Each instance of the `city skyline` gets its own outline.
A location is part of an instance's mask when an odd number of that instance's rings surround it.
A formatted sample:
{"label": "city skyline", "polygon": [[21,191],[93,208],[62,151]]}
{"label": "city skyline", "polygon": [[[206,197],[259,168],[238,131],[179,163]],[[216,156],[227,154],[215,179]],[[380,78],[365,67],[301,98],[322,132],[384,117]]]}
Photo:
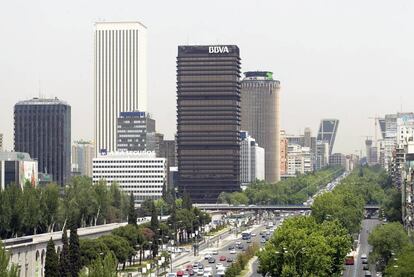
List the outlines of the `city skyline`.
{"label": "city skyline", "polygon": [[[245,24],[228,14],[235,2],[223,3],[213,1],[204,8],[211,12],[217,4],[221,7],[216,14],[206,12],[210,17],[199,17],[197,6],[189,1],[181,1],[187,6],[186,15],[175,7],[175,3],[165,3],[165,9],[159,11],[156,4],[127,2],[121,7],[102,2],[97,8],[94,2],[88,3],[82,11],[76,8],[77,1],[61,9],[52,2],[41,5],[10,3],[1,15],[2,26],[13,26],[0,30],[0,35],[9,38],[8,42],[0,46],[0,50],[5,53],[0,71],[0,97],[3,107],[1,111],[0,133],[4,133],[4,149],[12,149],[13,127],[12,111],[14,103],[37,96],[56,97],[66,100],[73,108],[73,128],[72,141],[82,138],[90,141],[93,137],[93,24],[105,17],[106,21],[137,20],[148,26],[149,63],[149,110],[157,121],[161,132],[171,139],[175,131],[175,51],[178,44],[230,43],[239,45],[243,62],[242,71],[267,69],[274,72],[275,77],[282,82],[281,115],[281,128],[290,133],[301,133],[307,125],[316,133],[320,119],[328,117],[338,118],[341,122],[334,152],[354,153],[358,149],[364,149],[364,136],[374,134],[374,125],[368,117],[378,114],[394,113],[401,110],[408,111],[413,109],[410,93],[414,88],[410,81],[411,72],[410,61],[414,61],[412,31],[403,26],[412,26],[413,3],[401,1],[388,6],[385,1],[330,3],[321,8],[325,1],[278,3],[243,2],[236,8],[240,18],[247,18],[252,7],[261,10],[265,16]],[[32,24],[23,24],[13,15],[17,12]],[[26,35],[22,37],[16,34],[24,31]],[[368,14],[370,21],[364,20]],[[190,26],[189,21],[196,22]]]}

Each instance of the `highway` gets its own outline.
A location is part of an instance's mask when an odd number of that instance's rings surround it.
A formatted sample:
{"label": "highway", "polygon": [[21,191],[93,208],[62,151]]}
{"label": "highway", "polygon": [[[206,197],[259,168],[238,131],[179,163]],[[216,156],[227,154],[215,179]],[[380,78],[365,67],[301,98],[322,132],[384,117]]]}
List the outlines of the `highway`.
{"label": "highway", "polygon": [[[368,257],[372,247],[368,243],[368,237],[376,225],[380,224],[380,221],[377,219],[365,219],[362,223],[362,229],[360,233],[359,240],[359,244],[357,250],[357,256],[355,259],[355,265],[347,265],[346,264],[343,277],[365,277],[361,257],[362,254],[366,254]],[[374,265],[370,265],[370,270],[373,276],[375,276],[375,270]]]}

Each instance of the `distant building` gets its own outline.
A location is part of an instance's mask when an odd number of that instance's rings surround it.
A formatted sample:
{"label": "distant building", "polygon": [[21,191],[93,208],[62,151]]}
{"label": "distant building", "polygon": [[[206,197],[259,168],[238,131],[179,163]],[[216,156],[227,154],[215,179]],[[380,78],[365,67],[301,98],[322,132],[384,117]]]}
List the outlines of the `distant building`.
{"label": "distant building", "polygon": [[155,132],[147,133],[147,151],[154,151],[158,158],[160,155],[160,146],[161,144],[164,140],[164,135],[160,133],[158,133],[154,131]]}
{"label": "distant building", "polygon": [[32,98],[34,99],[18,102],[14,107],[14,151],[29,153],[32,158],[38,160],[38,168],[40,172],[51,174],[54,182],[64,186],[70,177],[71,165],[71,108],[67,103],[56,98],[52,99],[46,99]]}
{"label": "distant building", "polygon": [[280,107],[279,93],[280,89],[280,81],[273,79],[273,73],[268,71],[251,71],[245,73],[245,77],[241,83],[241,129],[248,131],[251,136],[255,138],[258,144],[265,149],[266,182],[274,183],[280,180]]}
{"label": "distant building", "polygon": [[29,153],[13,152],[0,152],[0,189],[3,190],[7,187],[13,185],[17,185],[22,189],[27,181],[35,188],[38,184],[38,164],[36,160],[31,159]]}
{"label": "distant building", "polygon": [[149,145],[148,138],[151,134],[155,132],[155,120],[151,118],[148,113],[136,111],[137,112],[121,112],[117,120],[117,151],[153,151]]}
{"label": "distant building", "polygon": [[287,175],[290,176],[295,176],[298,174],[302,174],[313,171],[311,160],[311,156],[310,149],[309,147],[303,147],[299,145],[295,144],[292,144],[288,146],[287,169]]}
{"label": "distant building", "polygon": [[223,192],[232,192],[240,190],[240,79],[240,60],[239,49],[236,45],[186,46],[178,46],[177,67],[177,149],[178,171],[178,184],[180,192],[187,191],[195,203],[216,203],[219,194]]}
{"label": "distant building", "polygon": [[374,165],[378,164],[379,160],[378,153],[378,148],[375,146],[373,146],[373,141],[370,139],[366,139],[365,143],[366,147],[366,153],[367,161],[368,165]]}
{"label": "distant building", "polygon": [[147,111],[147,27],[136,21],[128,21],[126,22],[99,22],[95,23],[94,37],[94,93],[95,135],[96,153],[103,151],[110,152],[116,151],[117,143],[117,119],[121,112],[134,111]]}
{"label": "distant building", "polygon": [[92,178],[92,161],[95,155],[95,150],[94,143],[90,141],[85,141],[81,140],[79,141],[75,141],[72,147],[72,172],[76,172],[80,175],[84,175]]}
{"label": "distant building", "polygon": [[281,130],[280,141],[280,172],[281,176],[283,176],[287,174],[287,163],[288,145],[288,140],[285,135],[285,131],[283,130]]}
{"label": "distant building", "polygon": [[316,159],[315,170],[319,170],[329,165],[329,143],[325,141],[317,141],[316,144]]}
{"label": "distant building", "polygon": [[241,159],[240,163],[241,169],[240,167],[241,183],[243,187],[257,180],[265,180],[265,152],[264,148],[260,147],[254,139],[245,131],[241,131],[241,153],[240,157]]}
{"label": "distant building", "polygon": [[93,182],[96,183],[103,179],[110,185],[116,182],[119,186],[121,190],[128,194],[133,193],[136,203],[140,203],[148,199],[155,200],[161,198],[163,186],[167,181],[167,162],[165,158],[157,158],[155,152],[147,151],[137,152],[110,152],[105,155],[101,155],[93,159]]}
{"label": "distant building", "polygon": [[292,144],[299,145],[302,147],[309,147],[310,149],[311,157],[311,161],[313,170],[317,169],[316,168],[316,137],[312,137],[311,129],[308,127],[306,127],[303,135],[285,135],[288,141],[288,144]]}
{"label": "distant building", "polygon": [[3,134],[0,133],[0,151],[3,151]]}
{"label": "distant building", "polygon": [[175,140],[162,140],[159,145],[159,157],[162,157],[167,159],[168,165],[170,167],[176,167],[176,144]]}
{"label": "distant building", "polygon": [[330,154],[329,161],[329,165],[332,166],[340,166],[346,169],[347,165],[347,159],[345,155],[341,153],[335,153],[331,155]]}
{"label": "distant building", "polygon": [[323,119],[321,121],[317,137],[317,140],[321,141],[328,142],[329,146],[329,149],[328,158],[332,153],[336,137],[336,135],[339,123],[339,120],[335,119]]}

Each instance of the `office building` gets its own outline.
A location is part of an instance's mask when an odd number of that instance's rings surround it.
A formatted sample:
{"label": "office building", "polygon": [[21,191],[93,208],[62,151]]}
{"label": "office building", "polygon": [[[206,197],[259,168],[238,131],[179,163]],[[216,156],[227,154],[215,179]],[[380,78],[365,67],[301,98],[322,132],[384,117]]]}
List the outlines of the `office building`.
{"label": "office building", "polygon": [[136,111],[134,112],[121,112],[117,120],[117,151],[139,151],[154,150],[152,149],[148,149],[148,135],[155,132],[155,120],[151,118],[150,114],[143,112]]}
{"label": "office building", "polygon": [[194,202],[216,203],[218,197],[221,192],[231,192],[240,190],[240,61],[239,48],[234,45],[223,45],[219,46],[179,46],[177,61],[177,149],[178,171],[178,183],[180,192],[187,191],[190,195]]}
{"label": "office building", "polygon": [[74,142],[72,146],[72,172],[74,172],[78,175],[82,175],[92,177],[92,161],[95,156],[95,150],[94,143],[90,141],[79,140]]}
{"label": "office building", "polygon": [[165,158],[157,158],[154,151],[141,151],[127,152],[123,151],[121,152],[110,152],[105,155],[100,155],[93,159],[93,182],[96,183],[102,180],[106,181],[108,186],[116,182],[119,186],[121,190],[128,194],[133,193],[135,199],[135,203],[140,203],[148,199],[156,200],[162,197],[162,189],[167,180],[167,163]]}
{"label": "office building", "polygon": [[329,152],[328,159],[332,152],[334,145],[337,131],[339,123],[339,120],[335,119],[323,119],[321,121],[317,137],[317,140],[322,141],[328,142],[329,146]]}
{"label": "office building", "polygon": [[3,151],[3,134],[0,133],[0,151]]}
{"label": "office building", "polygon": [[258,144],[265,149],[266,181],[272,183],[280,181],[280,102],[279,98],[280,82],[273,79],[273,73],[266,71],[245,72],[245,77],[242,81],[241,100],[241,128],[249,132],[250,135],[255,138]]}
{"label": "office building", "polygon": [[153,151],[156,153],[157,157],[160,156],[160,146],[162,142],[163,140],[164,142],[164,135],[160,133],[154,132],[150,132],[152,133],[147,133],[147,150],[149,151]]}
{"label": "office building", "polygon": [[329,162],[329,143],[325,141],[317,141],[316,144],[316,162],[314,168],[316,170],[318,170],[328,166]]}
{"label": "office building", "polygon": [[287,169],[287,175],[283,177],[288,177],[297,176],[298,174],[302,174],[313,171],[311,159],[311,153],[309,147],[303,147],[299,145],[295,144],[291,144],[288,146]]}
{"label": "office building", "polygon": [[33,98],[33,99],[18,102],[14,108],[14,150],[18,152],[23,152],[28,153],[34,159],[38,161],[38,166],[39,172],[51,174],[54,182],[64,186],[70,177],[71,163],[71,108],[67,103],[56,98],[52,99],[47,99]]}
{"label": "office building", "polygon": [[26,183],[30,183],[34,187],[36,187],[38,183],[38,165],[37,161],[32,159],[28,153],[14,152],[0,152],[0,189],[3,190],[9,186],[16,185],[22,189]]}
{"label": "office building", "polygon": [[94,39],[94,92],[95,133],[96,153],[103,151],[111,152],[116,150],[117,142],[117,119],[121,112],[140,111],[147,111],[147,69],[146,58],[147,28],[139,22],[100,22],[95,24]]}
{"label": "office building", "polygon": [[176,144],[175,140],[162,140],[159,145],[159,152],[158,157],[162,157],[167,159],[168,165],[170,167],[176,167]]}
{"label": "office building", "polygon": [[347,159],[346,155],[345,155],[341,153],[335,153],[329,156],[329,165],[332,166],[339,166],[344,168],[345,170],[347,167]]}
{"label": "office building", "polygon": [[260,181],[265,179],[265,152],[264,148],[260,147],[254,139],[245,131],[240,132],[241,137],[240,166],[240,170],[241,182],[242,186],[246,186],[249,184],[258,180]]}

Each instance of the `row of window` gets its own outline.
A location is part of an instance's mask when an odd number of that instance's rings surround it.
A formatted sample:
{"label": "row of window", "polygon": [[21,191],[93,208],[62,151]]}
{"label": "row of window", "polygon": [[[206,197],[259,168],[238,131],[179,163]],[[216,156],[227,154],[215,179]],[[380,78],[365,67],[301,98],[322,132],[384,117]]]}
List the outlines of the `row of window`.
{"label": "row of window", "polygon": [[164,163],[164,161],[162,160],[94,160],[93,163],[101,164],[105,164],[109,163],[112,164],[117,163],[115,164],[122,163],[158,163]]}
{"label": "row of window", "polygon": [[141,166],[139,167],[131,165],[127,166],[107,166],[95,165],[97,166],[93,166],[93,168],[113,168],[117,169],[124,168],[133,168],[137,169],[146,168],[162,168],[165,166],[161,165],[145,166]]}
{"label": "row of window", "polygon": [[[124,178],[127,179],[127,180],[132,178],[136,179],[141,178],[149,179],[164,178],[164,176],[163,175],[147,176],[131,176],[125,175],[121,176],[105,175],[95,175],[94,178],[103,179],[109,179],[107,178],[119,180],[121,182],[125,182],[121,180],[118,179]],[[159,181],[150,181],[153,182],[161,182]],[[144,182],[144,180],[140,181],[143,182]]]}
{"label": "row of window", "polygon": [[114,171],[108,170],[93,170],[93,173],[110,173],[114,174],[123,173],[135,173],[133,174],[140,173],[163,173],[163,171],[161,170],[144,170],[138,171],[140,170],[133,171],[127,170],[117,171],[119,170]]}

